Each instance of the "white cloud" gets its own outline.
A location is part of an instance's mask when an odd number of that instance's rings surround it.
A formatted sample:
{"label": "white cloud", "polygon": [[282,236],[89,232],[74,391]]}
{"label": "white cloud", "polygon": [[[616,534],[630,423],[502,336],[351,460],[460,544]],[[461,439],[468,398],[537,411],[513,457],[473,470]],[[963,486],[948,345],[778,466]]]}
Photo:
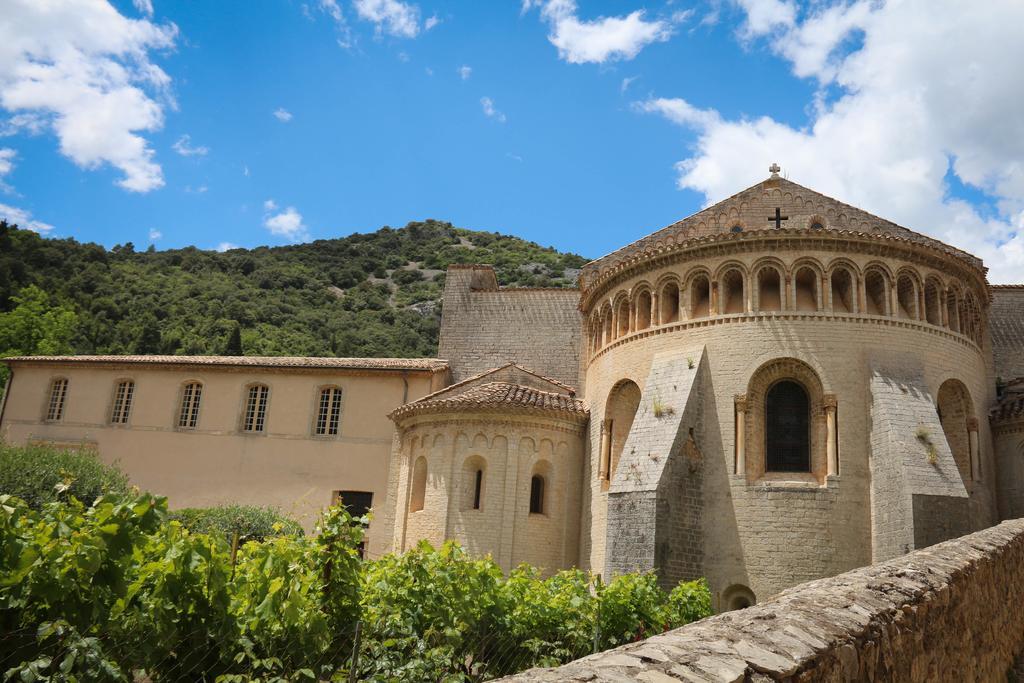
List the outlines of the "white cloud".
{"label": "white cloud", "polygon": [[292,120],[293,116],[290,112],[283,108],[279,108],[272,112],[272,115],[280,121],[286,123]]}
{"label": "white cloud", "polygon": [[182,156],[188,157],[193,156],[205,156],[209,151],[207,147],[203,146],[192,146],[190,135],[184,134],[173,144],[172,149]]}
{"label": "white cloud", "polygon": [[0,219],[7,220],[9,224],[14,224],[21,228],[30,230],[42,234],[47,234],[55,228],[52,225],[33,219],[30,212],[22,209],[4,204],[0,204]]}
{"label": "white cloud", "polygon": [[743,32],[746,37],[752,37],[769,33],[779,28],[789,28],[795,25],[796,19],[796,5],[790,0],[735,0],[746,11],[746,21],[743,28]]}
{"label": "white cloud", "polygon": [[[830,101],[820,94],[807,127],[794,127],[767,117],[727,120],[711,109],[700,109],[681,99],[652,99],[635,105],[639,110],[659,113],[698,132],[694,152],[678,164],[679,186],[702,192],[710,203],[766,176],[767,164],[778,160],[796,181],[983,257],[993,282],[1024,281],[1024,133],[1024,117],[1016,115],[1024,105],[1024,81],[1019,76],[1019,65],[1024,63],[1024,44],[1016,34],[1024,21],[1024,4],[1016,0],[989,0],[983,13],[954,0],[910,0],[862,9],[859,3],[828,7],[792,24],[760,14],[748,16],[748,24],[755,29],[789,27],[781,36],[773,34],[771,44],[792,63],[794,72],[830,85],[836,93]],[[992,206],[982,208],[956,196],[946,182],[948,173],[986,195]],[[855,30],[864,32],[860,46],[841,55],[836,48]],[[814,25],[830,27],[814,43],[806,36]]]}
{"label": "white cloud", "polygon": [[250,176],[250,170],[248,166],[247,165],[243,165],[243,174],[246,178]]}
{"label": "white cloud", "polygon": [[640,76],[634,76],[632,77],[626,77],[622,79],[620,87],[620,92],[625,93],[634,81],[635,82]]}
{"label": "white cloud", "polygon": [[420,9],[415,5],[397,0],[354,0],[353,5],[358,16],[362,19],[375,23],[377,32],[397,37],[412,38],[418,34],[420,29],[419,25]]}
{"label": "white cloud", "polygon": [[424,31],[428,31],[435,27],[441,23],[441,19],[435,14],[425,20],[424,25]]}
{"label": "white cloud", "polygon": [[141,13],[148,17],[152,17],[154,12],[153,5],[151,0],[132,0],[134,7]]}
{"label": "white cloud", "polygon": [[[659,20],[647,21],[643,10],[637,10],[620,17],[603,17],[590,21],[581,20],[577,15],[577,6],[575,0],[523,0],[523,12],[539,7],[541,16],[550,25],[549,41],[558,49],[559,57],[570,63],[603,63],[607,61],[632,59],[645,47],[651,43],[668,40],[674,31],[671,21]],[[679,16],[685,19],[685,13]]]}
{"label": "white cloud", "polygon": [[457,70],[459,77],[464,81],[469,79],[472,73],[472,68],[467,65],[461,65]]}
{"label": "white cloud", "polygon": [[6,0],[0,25],[0,107],[14,115],[5,123],[6,134],[24,125],[27,132],[51,129],[58,139],[61,152],[82,168],[93,169],[109,163],[124,175],[117,183],[129,191],[146,192],[164,185],[161,167],[154,160],[154,152],[139,132],[159,130],[163,123],[163,107],[172,104],[169,94],[170,77],[150,60],[150,50],[172,48],[178,29],[172,24],[160,26],[146,19],[127,19],[105,0],[80,0],[58,3],[35,0]]}
{"label": "white cloud", "polygon": [[0,148],[0,189],[5,191],[10,189],[9,185],[5,182],[5,177],[13,171],[15,165],[14,160],[17,155],[16,149],[8,148]]}
{"label": "white cloud", "polygon": [[148,233],[149,241],[154,242],[160,240],[163,236],[161,231],[151,228]]}
{"label": "white cloud", "polygon": [[271,198],[264,202],[265,214],[263,224],[272,234],[284,237],[293,243],[311,239],[307,228],[304,224],[302,216],[295,207],[289,206],[278,212],[278,206]]}
{"label": "white cloud", "polygon": [[343,22],[344,20],[341,9],[336,0],[318,0],[318,7],[337,22]]}
{"label": "white cloud", "polygon": [[495,108],[493,101],[491,98],[485,96],[480,99],[481,106],[484,114],[488,117],[496,120],[501,123],[506,123],[506,116],[500,111]]}
{"label": "white cloud", "polygon": [[217,252],[226,252],[226,251],[239,248],[238,245],[230,242],[224,241],[225,242],[220,242],[216,248]]}

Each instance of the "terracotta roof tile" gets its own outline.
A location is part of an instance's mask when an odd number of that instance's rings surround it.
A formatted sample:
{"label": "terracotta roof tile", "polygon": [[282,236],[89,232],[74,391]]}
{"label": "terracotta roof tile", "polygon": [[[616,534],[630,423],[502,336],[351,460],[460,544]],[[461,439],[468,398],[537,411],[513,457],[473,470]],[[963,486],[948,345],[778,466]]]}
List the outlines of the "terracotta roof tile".
{"label": "terracotta roof tile", "polygon": [[1008,383],[1001,398],[994,409],[990,413],[990,419],[994,422],[1009,421],[1024,418],[1024,378],[1018,378]]}
{"label": "terracotta roof tile", "polygon": [[180,365],[199,366],[332,369],[347,370],[442,371],[448,368],[448,361],[439,359],[425,358],[404,359],[400,358],[356,358],[310,357],[222,356],[133,355],[132,355],[79,355],[75,356],[25,356],[0,359],[6,363],[100,364]]}
{"label": "terracotta roof tile", "polygon": [[585,420],[590,412],[583,401],[562,393],[549,392],[506,382],[489,382],[453,395],[434,394],[400,407],[390,414],[391,419],[399,419],[413,414],[428,413],[472,411],[478,410],[520,412],[548,412],[579,420]]}

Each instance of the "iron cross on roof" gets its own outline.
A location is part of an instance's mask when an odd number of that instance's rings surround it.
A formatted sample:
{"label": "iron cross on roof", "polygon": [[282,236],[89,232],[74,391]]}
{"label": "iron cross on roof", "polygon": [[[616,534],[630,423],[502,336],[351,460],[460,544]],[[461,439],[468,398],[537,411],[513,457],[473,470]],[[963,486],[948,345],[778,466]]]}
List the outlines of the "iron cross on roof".
{"label": "iron cross on roof", "polygon": [[781,216],[781,208],[775,208],[775,216],[770,216],[768,220],[770,222],[774,222],[776,229],[781,229],[781,221],[787,220],[790,218],[787,216]]}

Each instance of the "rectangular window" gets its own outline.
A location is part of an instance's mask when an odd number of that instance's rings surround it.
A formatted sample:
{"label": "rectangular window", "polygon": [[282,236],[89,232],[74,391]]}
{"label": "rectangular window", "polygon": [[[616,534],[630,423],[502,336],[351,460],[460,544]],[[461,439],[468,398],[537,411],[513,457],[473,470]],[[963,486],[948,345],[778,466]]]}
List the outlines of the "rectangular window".
{"label": "rectangular window", "polygon": [[243,421],[243,430],[247,432],[263,432],[264,430],[266,412],[269,392],[269,388],[265,385],[253,385],[249,387],[244,416]]}
{"label": "rectangular window", "polygon": [[197,425],[203,384],[196,382],[186,384],[183,388],[182,399],[177,427],[187,429],[194,429]]}
{"label": "rectangular window", "polygon": [[131,408],[134,390],[134,382],[130,380],[122,380],[116,385],[111,417],[111,424],[127,424]]}
{"label": "rectangular window", "polygon": [[63,413],[68,384],[67,378],[57,378],[52,381],[50,395],[47,410],[47,421],[60,421],[63,417]]}
{"label": "rectangular window", "polygon": [[341,389],[337,387],[327,387],[320,390],[317,419],[315,426],[315,435],[322,436],[336,436],[339,432],[339,427],[342,393]]}
{"label": "rectangular window", "polygon": [[[372,492],[355,491],[335,491],[333,497],[333,505],[343,505],[353,518],[358,518],[362,517],[368,513],[372,506],[373,495]],[[365,552],[366,539],[365,536],[359,545],[358,550],[360,558],[364,558]]]}

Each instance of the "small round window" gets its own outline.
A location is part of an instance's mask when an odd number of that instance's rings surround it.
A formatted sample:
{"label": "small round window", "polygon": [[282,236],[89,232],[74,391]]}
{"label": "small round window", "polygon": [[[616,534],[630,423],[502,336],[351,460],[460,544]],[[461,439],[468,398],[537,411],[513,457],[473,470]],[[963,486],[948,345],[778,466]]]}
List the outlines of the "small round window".
{"label": "small round window", "polygon": [[730,231],[733,233],[739,233],[743,232],[743,230],[742,226],[738,225],[734,225],[731,229]]}
{"label": "small round window", "polygon": [[811,226],[812,231],[813,230],[823,230],[824,228],[823,224],[821,222],[815,221]]}

